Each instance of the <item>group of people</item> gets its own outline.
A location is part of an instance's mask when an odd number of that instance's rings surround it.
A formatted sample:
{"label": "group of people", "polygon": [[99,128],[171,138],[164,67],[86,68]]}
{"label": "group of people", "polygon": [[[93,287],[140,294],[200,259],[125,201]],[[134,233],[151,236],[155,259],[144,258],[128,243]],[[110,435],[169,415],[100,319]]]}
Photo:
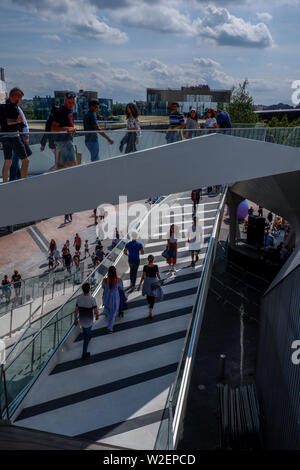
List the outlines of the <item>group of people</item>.
{"label": "group of people", "polygon": [[1,282],[2,290],[2,294],[5,299],[7,303],[9,303],[11,298],[12,288],[13,287],[15,294],[15,299],[17,304],[20,297],[20,296],[22,284],[22,277],[18,270],[14,270],[14,272],[10,280],[8,276],[9,275],[4,275],[4,277]]}
{"label": "group of people", "polygon": [[[10,92],[6,103],[0,106],[0,123],[1,139],[4,155],[4,162],[2,172],[3,183],[28,176],[29,158],[32,153],[29,144],[29,128],[24,114],[20,106],[24,93],[20,88],[14,87]],[[48,171],[52,171],[61,168],[71,167],[80,163],[77,148],[73,141],[76,130],[73,119],[73,110],[76,104],[77,96],[75,92],[69,91],[65,93],[64,102],[60,107],[54,106],[46,123],[45,130],[41,140],[40,151],[44,152],[47,143],[54,156],[54,163]],[[169,118],[169,126],[165,137],[168,143],[175,142],[184,138],[191,138],[198,135],[198,116],[195,108],[191,109],[185,122],[184,115],[179,110],[178,102],[171,105],[171,112]],[[97,120],[97,113],[99,109],[99,101],[90,99],[89,108],[83,120],[85,135],[85,144],[90,154],[91,163],[100,160],[100,150],[98,138],[98,133],[107,140],[109,144],[115,143],[100,127]],[[130,153],[136,151],[141,133],[138,107],[133,103],[128,103],[125,109],[127,132],[121,140],[119,147],[120,152]],[[216,112],[212,109],[208,109],[204,127],[208,129],[231,127],[230,116],[226,111],[221,110]]]}
{"label": "group of people", "polygon": [[[153,318],[153,310],[156,300],[163,300],[163,293],[161,285],[161,278],[158,265],[154,263],[155,257],[150,253],[147,258],[148,263],[144,265],[140,281],[136,289],[137,276],[140,264],[140,256],[145,254],[143,244],[137,240],[137,233],[132,233],[131,241],[127,242],[124,249],[124,255],[128,257],[130,284],[129,288],[125,290],[123,283],[117,272],[115,266],[110,266],[108,270],[107,275],[102,282],[103,294],[103,312],[107,319],[107,331],[111,334],[114,330],[114,326],[117,315],[123,317],[127,299],[126,295],[142,288],[142,295],[146,297],[149,311],[148,316],[150,320]],[[74,324],[82,326],[83,336],[83,344],[82,359],[88,359],[90,356],[88,349],[94,319],[99,319],[99,313],[95,298],[90,293],[90,283],[85,283],[82,287],[82,295],[78,297],[75,310]],[[202,229],[197,224],[197,218],[194,214],[192,224],[188,231],[188,238],[187,238],[192,259],[190,267],[194,267],[199,258],[203,239]],[[167,262],[169,265],[169,271],[174,273],[177,260],[177,251],[179,235],[178,227],[174,224],[171,224],[167,240]]]}
{"label": "group of people", "polygon": [[[191,108],[185,121],[183,113],[179,111],[179,105],[175,101],[171,106],[171,112],[169,118],[169,124],[166,136],[167,143],[170,143],[180,141],[186,138],[192,138],[198,135],[200,126],[198,122],[198,116],[195,108]],[[231,128],[232,126],[229,113],[224,110],[215,110],[211,108],[206,111],[207,116],[203,126],[205,129],[226,128]]]}
{"label": "group of people", "polygon": [[57,245],[54,239],[51,239],[48,250],[48,265],[49,271],[53,270],[59,265],[61,261],[64,268],[66,268],[69,273],[71,272],[71,266],[75,265],[78,271],[80,266],[80,262],[90,256],[89,241],[86,239],[84,243],[84,258],[81,258],[82,239],[77,232],[74,238],[73,245],[75,252],[73,256],[71,255],[70,242],[69,240],[66,240],[60,253],[57,247]]}

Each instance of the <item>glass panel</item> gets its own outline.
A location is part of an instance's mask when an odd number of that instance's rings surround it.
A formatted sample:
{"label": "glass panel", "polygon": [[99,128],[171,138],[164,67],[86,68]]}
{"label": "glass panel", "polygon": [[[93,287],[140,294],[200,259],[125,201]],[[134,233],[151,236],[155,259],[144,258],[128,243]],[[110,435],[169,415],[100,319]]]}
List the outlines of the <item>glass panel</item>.
{"label": "glass panel", "polygon": [[[102,160],[141,150],[152,148],[192,137],[196,137],[213,132],[257,140],[262,140],[288,146],[299,147],[300,143],[300,135],[299,128],[277,128],[255,127],[253,124],[229,129],[204,129],[205,125],[203,122],[200,129],[169,130],[167,124],[161,125],[159,130],[153,125],[149,125],[139,133],[122,129],[104,131],[106,137],[92,131],[87,132],[79,131],[72,137],[69,133],[64,132],[58,133],[52,133],[30,132],[30,147],[32,154],[30,155],[29,176],[37,175],[60,169],[69,165],[68,161],[74,161],[76,165],[89,163],[98,159]],[[7,149],[7,134],[0,133],[0,168],[3,164],[3,147]],[[41,142],[45,135],[47,143],[43,151],[41,151]],[[20,133],[9,137],[10,140],[24,138]],[[99,151],[92,145],[98,141],[100,147]]]}

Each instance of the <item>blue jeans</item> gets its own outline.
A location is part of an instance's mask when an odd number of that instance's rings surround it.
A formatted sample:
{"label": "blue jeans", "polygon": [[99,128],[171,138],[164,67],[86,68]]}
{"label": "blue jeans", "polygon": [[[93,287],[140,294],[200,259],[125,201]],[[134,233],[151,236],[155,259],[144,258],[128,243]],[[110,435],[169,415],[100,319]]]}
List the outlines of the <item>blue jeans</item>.
{"label": "blue jeans", "polygon": [[131,286],[135,286],[136,283],[137,273],[140,262],[139,260],[131,260],[130,262],[129,260],[130,272],[130,276]]}
{"label": "blue jeans", "polygon": [[91,335],[92,325],[91,327],[85,328],[84,327],[82,328],[83,332],[83,350],[82,354],[85,355],[87,352],[88,347]]}
{"label": "blue jeans", "polygon": [[56,146],[61,153],[61,162],[72,162],[76,161],[76,158],[74,146],[72,141],[68,140],[64,141],[57,141],[55,142]]}
{"label": "blue jeans", "polygon": [[12,157],[12,163],[10,169],[10,174],[9,181],[12,181],[17,180],[21,178],[21,174],[19,162],[20,161],[15,152],[13,150]]}
{"label": "blue jeans", "polygon": [[86,141],[85,144],[89,151],[91,155],[91,160],[92,162],[101,160],[100,159],[99,150],[99,143],[97,140],[96,142],[90,141]]}

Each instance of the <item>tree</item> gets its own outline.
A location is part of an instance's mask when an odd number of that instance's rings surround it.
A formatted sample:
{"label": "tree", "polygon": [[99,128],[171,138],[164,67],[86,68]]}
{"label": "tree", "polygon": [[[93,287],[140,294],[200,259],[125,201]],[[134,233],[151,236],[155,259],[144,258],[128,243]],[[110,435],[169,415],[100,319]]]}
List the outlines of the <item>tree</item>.
{"label": "tree", "polygon": [[238,87],[233,89],[232,97],[231,102],[228,106],[228,111],[230,115],[231,121],[234,123],[254,123],[257,121],[257,117],[255,113],[254,114],[255,108],[253,98],[249,94],[247,89],[249,84],[248,79],[245,79],[243,83],[238,85]]}
{"label": "tree", "polygon": [[113,104],[113,115],[124,115],[125,113],[125,105],[124,105],[120,103],[116,103],[118,104]]}

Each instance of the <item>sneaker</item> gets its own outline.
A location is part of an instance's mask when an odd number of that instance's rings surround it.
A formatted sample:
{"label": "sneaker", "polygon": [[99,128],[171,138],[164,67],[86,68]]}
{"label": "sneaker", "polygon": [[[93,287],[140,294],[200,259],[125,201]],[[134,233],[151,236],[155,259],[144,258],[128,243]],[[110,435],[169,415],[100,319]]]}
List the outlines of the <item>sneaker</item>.
{"label": "sneaker", "polygon": [[195,267],[195,263],[196,262],[192,261],[190,267]]}
{"label": "sneaker", "polygon": [[90,352],[86,352],[88,353],[82,355],[82,358],[83,360],[91,358],[90,357]]}

